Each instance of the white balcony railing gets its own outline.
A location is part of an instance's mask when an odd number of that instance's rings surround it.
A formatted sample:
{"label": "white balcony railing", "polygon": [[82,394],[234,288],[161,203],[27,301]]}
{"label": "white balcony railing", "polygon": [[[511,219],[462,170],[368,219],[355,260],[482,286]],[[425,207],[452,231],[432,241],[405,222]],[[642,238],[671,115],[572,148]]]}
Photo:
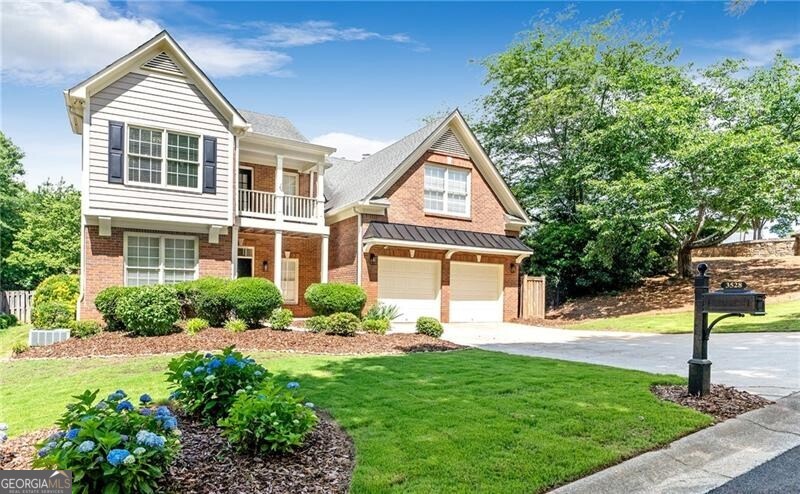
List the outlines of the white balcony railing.
{"label": "white balcony railing", "polygon": [[[239,190],[239,210],[242,215],[256,218],[277,219],[279,215],[277,205],[278,196],[274,193],[249,190]],[[284,220],[307,223],[317,223],[322,221],[318,214],[318,204],[315,198],[301,196],[285,195],[283,199],[282,215]]]}

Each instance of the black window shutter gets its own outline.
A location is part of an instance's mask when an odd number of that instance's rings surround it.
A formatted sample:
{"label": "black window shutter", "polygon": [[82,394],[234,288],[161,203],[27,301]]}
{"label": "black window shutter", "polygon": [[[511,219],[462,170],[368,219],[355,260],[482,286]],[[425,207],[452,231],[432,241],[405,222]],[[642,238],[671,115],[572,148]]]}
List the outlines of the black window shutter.
{"label": "black window shutter", "polygon": [[123,169],[124,139],[124,123],[120,122],[109,121],[108,138],[108,183],[123,183],[124,179]]}
{"label": "black window shutter", "polygon": [[217,149],[217,141],[215,137],[204,136],[203,141],[203,172],[202,176],[203,180],[203,193],[215,194],[216,192]]}

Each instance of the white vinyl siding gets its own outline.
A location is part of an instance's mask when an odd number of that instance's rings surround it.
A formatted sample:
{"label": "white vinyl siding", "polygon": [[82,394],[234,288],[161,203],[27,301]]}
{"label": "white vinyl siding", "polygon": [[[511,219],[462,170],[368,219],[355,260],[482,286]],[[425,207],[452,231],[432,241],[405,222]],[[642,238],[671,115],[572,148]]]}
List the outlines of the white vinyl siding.
{"label": "white vinyl siding", "polygon": [[285,304],[298,304],[299,276],[298,270],[299,264],[299,259],[282,259],[281,288],[283,295]]}
{"label": "white vinyl siding", "polygon": [[[185,219],[200,222],[227,223],[230,215],[229,193],[231,163],[233,156],[233,140],[226,121],[195,86],[182,79],[160,74],[129,73],[90,97],[91,124],[89,148],[84,151],[89,153],[89,190],[86,198],[90,215],[95,209],[113,216],[115,211],[128,216],[135,213],[172,216],[177,222]],[[126,173],[130,179],[129,159],[131,155],[130,126],[163,131],[163,140],[167,140],[166,132],[196,137],[198,153],[196,157],[178,143],[173,176],[176,182],[194,183],[190,167],[176,163],[194,163],[194,157],[198,162],[197,181],[200,176],[199,164],[202,159],[202,136],[208,136],[217,138],[217,185],[215,194],[201,194],[199,183],[195,188],[175,186],[159,186],[143,181],[135,183],[128,181],[124,184],[108,183],[108,121],[117,121],[125,123],[126,147]],[[161,142],[160,156],[164,157],[158,181],[167,185],[167,142]],[[136,163],[139,172],[153,173],[153,163]],[[141,156],[142,146],[134,146],[139,152],[134,154]]]}
{"label": "white vinyl siding", "polygon": [[470,172],[467,170],[427,164],[424,169],[424,209],[428,212],[449,214],[459,216],[469,216],[470,194]]}
{"label": "white vinyl siding", "polygon": [[198,274],[198,241],[197,237],[146,234],[142,233],[130,233],[126,232],[124,236],[124,247],[125,286],[138,286],[158,284],[169,284],[196,279]]}

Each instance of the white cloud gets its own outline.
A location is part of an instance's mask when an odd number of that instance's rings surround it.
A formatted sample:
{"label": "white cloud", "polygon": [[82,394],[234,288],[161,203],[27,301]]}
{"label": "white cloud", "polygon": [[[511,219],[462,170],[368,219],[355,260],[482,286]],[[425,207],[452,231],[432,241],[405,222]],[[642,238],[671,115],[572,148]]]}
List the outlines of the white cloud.
{"label": "white cloud", "polygon": [[410,43],[414,41],[407,35],[402,33],[390,34],[383,34],[360,28],[341,28],[328,21],[319,21],[313,20],[295,24],[253,23],[252,26],[264,32],[253,41],[271,46],[282,47],[290,47],[305,46],[335,41],[362,41],[375,39],[403,43]]}
{"label": "white cloud", "polygon": [[342,157],[352,160],[361,160],[364,154],[372,154],[380,150],[389,145],[392,141],[386,142],[362,137],[346,133],[336,132],[332,132],[312,138],[312,143],[333,147],[337,149],[333,156]]}
{"label": "white cloud", "polygon": [[[158,22],[149,18],[119,16],[107,2],[82,3],[75,1],[58,0],[53,2],[1,2],[2,12],[2,71],[4,79],[25,83],[42,85],[75,82],[98,70],[137,47],[162,29]],[[291,61],[290,56],[279,52],[239,46],[232,41],[217,37],[189,36],[179,40],[199,65],[211,76],[225,77],[261,73],[284,75],[283,67]]]}
{"label": "white cloud", "polygon": [[710,47],[730,53],[735,57],[744,58],[752,65],[757,66],[762,66],[771,63],[777,51],[780,51],[787,55],[790,55],[800,48],[800,35],[785,37],[768,40],[757,40],[748,36],[744,36],[706,43],[701,43],[702,46]]}

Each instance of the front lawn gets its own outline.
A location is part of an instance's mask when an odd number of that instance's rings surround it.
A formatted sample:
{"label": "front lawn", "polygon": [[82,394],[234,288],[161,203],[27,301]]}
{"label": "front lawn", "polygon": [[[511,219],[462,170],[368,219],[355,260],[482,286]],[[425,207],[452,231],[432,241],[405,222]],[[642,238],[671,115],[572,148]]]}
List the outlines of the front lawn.
{"label": "front lawn", "polygon": [[[654,383],[681,383],[680,378],[584,364],[473,350],[366,357],[298,356],[262,353],[253,356],[281,379],[298,379],[309,400],[330,411],[352,436],[356,445],[357,463],[352,486],[352,492],[536,492],[578,478],[640,452],[658,446],[711,423],[711,417],[655,398],[649,390]],[[0,422],[8,422],[11,436],[52,425],[70,396],[88,388],[100,387],[103,394],[123,387],[132,397],[147,391],[157,400],[164,400],[168,393],[163,375],[168,356],[121,359],[11,360],[0,367]]]}
{"label": "front lawn", "polygon": [[0,330],[0,358],[4,358],[9,357],[12,353],[12,349],[15,344],[20,343],[27,344],[28,340],[28,335],[31,325],[27,324],[23,324]]}
{"label": "front lawn", "polygon": [[[569,329],[608,330],[657,333],[691,333],[693,329],[693,313],[689,311],[670,313],[654,314],[629,315],[610,318],[589,320],[564,326]],[[713,329],[713,333],[773,332],[785,332],[800,331],[800,300],[772,303],[767,299],[766,311],[768,315],[728,319],[720,323]]]}

